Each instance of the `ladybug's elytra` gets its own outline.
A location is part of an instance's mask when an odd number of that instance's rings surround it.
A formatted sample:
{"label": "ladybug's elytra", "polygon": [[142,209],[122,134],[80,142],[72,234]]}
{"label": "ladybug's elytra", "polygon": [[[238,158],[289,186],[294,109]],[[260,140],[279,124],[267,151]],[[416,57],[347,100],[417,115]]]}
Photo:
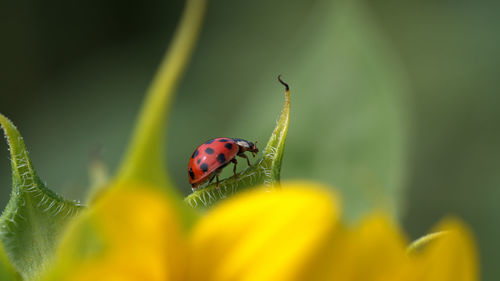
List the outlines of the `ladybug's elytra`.
{"label": "ladybug's elytra", "polygon": [[249,159],[244,153],[247,151],[251,152],[254,157],[259,151],[255,144],[246,140],[234,138],[216,138],[207,141],[199,146],[193,153],[188,164],[188,174],[189,182],[194,189],[208,180],[212,181],[215,176],[216,180],[216,187],[218,187],[219,180],[218,175],[222,170],[226,166],[231,162],[234,163],[233,173],[236,178],[236,167],[237,161],[234,157],[238,156],[246,159],[249,166],[251,166]]}

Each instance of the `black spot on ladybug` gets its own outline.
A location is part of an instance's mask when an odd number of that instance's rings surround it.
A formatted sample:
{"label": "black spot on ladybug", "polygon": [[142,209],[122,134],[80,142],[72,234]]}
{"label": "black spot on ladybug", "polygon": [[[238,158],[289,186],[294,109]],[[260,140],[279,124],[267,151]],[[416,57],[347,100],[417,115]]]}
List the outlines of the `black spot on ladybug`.
{"label": "black spot on ladybug", "polygon": [[206,144],[210,144],[215,140],[211,139],[213,140],[210,140],[204,143]]}
{"label": "black spot on ladybug", "polygon": [[198,153],[198,149],[196,149],[192,155],[193,160],[196,156],[197,156],[199,152]]}
{"label": "black spot on ladybug", "polygon": [[194,180],[195,176],[193,171],[191,167],[188,172],[189,172],[189,176],[190,176],[192,180]]}
{"label": "black spot on ladybug", "polygon": [[208,154],[213,154],[214,152],[214,150],[213,149],[209,147],[210,148],[206,148],[205,152]]}
{"label": "black spot on ladybug", "polygon": [[208,165],[206,163],[202,163],[200,166],[200,168],[201,168],[203,172],[207,172],[208,168]]}
{"label": "black spot on ladybug", "polygon": [[219,142],[228,142],[228,139],[220,139]]}
{"label": "black spot on ladybug", "polygon": [[232,144],[230,143],[226,143],[225,146],[228,150],[231,150],[232,148]]}
{"label": "black spot on ladybug", "polygon": [[225,163],[226,159],[225,155],[221,153],[222,154],[218,154],[217,159],[219,162],[220,163],[222,164]]}
{"label": "black spot on ladybug", "polygon": [[200,164],[201,160],[201,158],[198,158],[197,163],[198,164]]}

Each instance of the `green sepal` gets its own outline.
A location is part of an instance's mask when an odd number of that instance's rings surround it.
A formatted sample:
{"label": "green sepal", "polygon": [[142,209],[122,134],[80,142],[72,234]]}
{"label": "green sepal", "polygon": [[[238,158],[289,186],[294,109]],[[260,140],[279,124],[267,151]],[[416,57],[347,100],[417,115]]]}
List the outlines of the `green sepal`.
{"label": "green sepal", "polygon": [[285,86],[285,102],[280,116],[274,130],[263,151],[263,157],[254,165],[237,174],[236,179],[234,176],[220,181],[218,188],[214,183],[193,192],[185,198],[185,202],[193,208],[204,209],[210,207],[219,201],[235,193],[255,186],[264,185],[270,188],[274,188],[279,187],[280,179],[281,164],[289,125],[290,109],[290,104],[291,100],[290,95],[289,86],[278,77],[279,81]]}
{"label": "green sepal", "polygon": [[5,281],[17,281],[22,280],[19,274],[14,268],[7,256],[4,248],[2,243],[0,241],[0,280]]}
{"label": "green sepal", "polygon": [[281,80],[280,76],[278,76],[278,80],[285,86],[285,102],[280,117],[272,134],[263,152],[263,160],[261,164],[266,172],[264,176],[264,183],[267,185],[274,186],[279,185],[280,179],[281,163],[282,161],[285,143],[289,125],[290,111],[290,104],[291,102],[289,86]]}
{"label": "green sepal", "polygon": [[189,0],[186,4],[181,20],[170,45],[159,67],[147,93],[135,126],[130,143],[120,164],[113,183],[134,182],[144,182],[155,186],[162,187],[174,198],[180,197],[167,172],[165,158],[166,124],[175,90],[188,64],[195,47],[202,25],[206,4],[206,0]]}
{"label": "green sepal", "polygon": [[64,227],[82,208],[78,203],[66,200],[59,195],[47,188],[37,175],[30,160],[23,140],[19,132],[9,119],[0,114],[0,125],[4,131],[10,152],[12,171],[12,191],[10,199],[0,218],[0,239],[4,246],[7,254],[14,266],[20,273],[24,280],[33,280],[39,272],[43,270],[50,260],[52,256],[60,234]]}
{"label": "green sepal", "polygon": [[114,178],[108,186],[115,186],[125,183],[149,186],[161,189],[171,198],[183,217],[184,226],[188,229],[197,218],[197,214],[191,208],[187,208],[182,202],[182,198],[172,181],[167,171],[165,160],[166,118],[169,114],[175,89],[183,75],[193,52],[201,29],[206,7],[206,0],[188,0],[185,5],[184,11],[171,43],[159,67],[147,93],[135,126],[132,138],[122,161]]}

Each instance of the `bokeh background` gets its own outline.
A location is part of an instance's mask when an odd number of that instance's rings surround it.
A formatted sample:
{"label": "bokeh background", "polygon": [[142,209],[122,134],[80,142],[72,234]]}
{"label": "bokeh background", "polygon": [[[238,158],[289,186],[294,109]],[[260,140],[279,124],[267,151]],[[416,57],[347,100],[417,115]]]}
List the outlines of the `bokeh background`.
{"label": "bokeh background", "polygon": [[[342,1],[321,0],[309,1],[238,1],[222,0],[209,3],[206,20],[196,52],[178,90],[169,122],[167,149],[169,168],[180,190],[186,194],[189,190],[186,172],[187,161],[194,148],[206,139],[222,136],[246,138],[264,145],[273,128],[283,102],[283,88],[275,79],[281,73],[292,89],[292,113],[282,172],[283,179],[308,179],[325,182],[342,193],[345,217],[349,220],[360,218],[367,210],[380,209],[390,212],[401,222],[411,239],[424,234],[439,220],[448,215],[459,215],[472,227],[479,242],[483,280],[497,280],[500,270],[496,264],[500,257],[500,224],[496,223],[500,212],[500,109],[500,33],[500,1]],[[88,167],[93,151],[98,150],[111,171],[115,169],[124,150],[143,96],[174,30],[184,1],[104,1],[20,0],[0,2],[0,112],[12,119],[23,135],[38,173],[48,186],[70,199],[85,200],[88,184]],[[10,171],[7,145],[0,149],[0,208],[6,204],[10,190]]]}

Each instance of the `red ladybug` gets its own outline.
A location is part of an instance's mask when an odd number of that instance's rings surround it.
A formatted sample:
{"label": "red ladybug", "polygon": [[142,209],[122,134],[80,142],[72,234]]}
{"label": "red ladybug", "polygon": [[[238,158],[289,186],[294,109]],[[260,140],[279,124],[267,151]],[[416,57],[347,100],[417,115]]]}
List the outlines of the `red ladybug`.
{"label": "red ladybug", "polygon": [[215,176],[216,180],[216,187],[218,187],[219,180],[218,175],[222,170],[226,166],[231,162],[234,163],[233,172],[236,178],[236,167],[237,161],[234,157],[238,156],[246,159],[249,166],[251,165],[249,159],[243,152],[250,151],[254,157],[259,151],[255,144],[246,140],[234,138],[214,138],[202,144],[193,152],[188,165],[188,177],[193,189],[204,183],[209,179],[212,181]]}

